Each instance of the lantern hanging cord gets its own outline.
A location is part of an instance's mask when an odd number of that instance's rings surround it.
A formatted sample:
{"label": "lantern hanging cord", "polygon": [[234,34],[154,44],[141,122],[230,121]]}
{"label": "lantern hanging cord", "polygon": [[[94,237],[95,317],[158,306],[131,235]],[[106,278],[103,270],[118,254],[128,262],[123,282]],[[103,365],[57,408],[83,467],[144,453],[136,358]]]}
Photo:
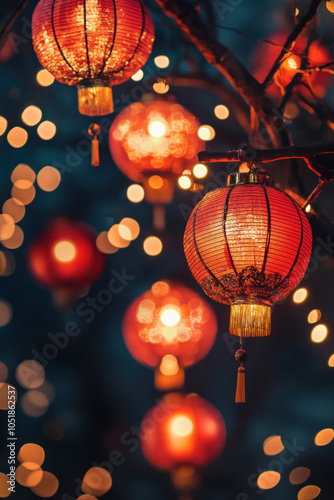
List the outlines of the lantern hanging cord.
{"label": "lantern hanging cord", "polygon": [[17,18],[23,10],[28,4],[28,0],[23,0],[18,3],[18,4],[14,11],[8,20],[2,28],[0,32],[0,47],[3,40],[7,35]]}

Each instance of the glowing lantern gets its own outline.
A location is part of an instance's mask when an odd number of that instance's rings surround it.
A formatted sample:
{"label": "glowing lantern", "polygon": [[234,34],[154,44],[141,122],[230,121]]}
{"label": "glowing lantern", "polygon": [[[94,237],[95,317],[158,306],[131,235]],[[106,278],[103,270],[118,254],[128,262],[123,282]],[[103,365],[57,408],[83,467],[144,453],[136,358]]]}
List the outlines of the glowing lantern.
{"label": "glowing lantern", "polygon": [[205,357],[213,345],[217,330],[216,317],[211,307],[198,295],[187,287],[172,284],[165,281],[159,281],[154,284],[151,289],[140,296],[130,305],[126,312],[123,323],[123,334],[127,347],[134,358],[145,365],[155,369],[155,384],[158,389],[165,390],[182,386],[184,381],[184,372],[182,368],[189,367]]}
{"label": "glowing lantern", "polygon": [[[304,276],[310,257],[312,246],[312,235],[310,225],[299,204],[287,194],[270,186],[272,180],[266,175],[251,171],[247,173],[231,174],[228,179],[227,187],[217,189],[207,194],[192,212],[186,227],[184,238],[184,248],[187,261],[192,273],[206,294],[216,301],[231,305],[230,333],[241,337],[256,337],[269,335],[271,330],[271,309],[274,303],[284,298],[294,289]],[[235,354],[241,364],[246,360],[246,354],[242,349]],[[244,375],[244,368],[240,366],[239,370],[241,384]],[[239,390],[243,391],[242,383]]]}
{"label": "glowing lantern", "polygon": [[160,206],[171,202],[174,195],[174,188],[177,177],[187,168],[191,169],[197,162],[197,153],[204,148],[204,142],[200,140],[197,134],[199,123],[195,117],[183,107],[176,103],[158,99],[150,102],[133,103],[121,112],[114,121],[110,129],[109,140],[110,152],[118,168],[132,180],[143,183],[145,190],[145,197],[148,202]]}
{"label": "glowing lantern", "polygon": [[196,394],[184,395],[174,393],[165,395],[160,402],[149,411],[144,418],[141,425],[140,438],[141,449],[147,461],[155,467],[171,472],[173,481],[177,489],[191,491],[196,485],[197,480],[196,471],[207,466],[221,454],[226,438],[226,432],[224,420],[216,408]]}
{"label": "glowing lantern", "polygon": [[59,218],[50,223],[42,232],[37,235],[30,246],[28,256],[29,267],[33,275],[39,282],[53,291],[57,302],[63,305],[68,305],[79,296],[81,292],[91,285],[100,275],[104,267],[105,257],[96,247],[96,233],[90,226],[80,222],[73,222],[64,218]]}
{"label": "glowing lantern", "polygon": [[[301,68],[302,58],[303,54],[306,53],[308,41],[304,35],[298,37],[292,49],[291,53],[287,53],[285,58],[276,75],[273,83],[269,88],[269,92],[272,97],[279,97],[282,93],[282,87],[286,87]],[[280,32],[269,36],[269,38],[275,45],[264,43],[258,45],[254,51],[253,58],[254,76],[262,83],[276,59],[279,55],[290,32]],[[308,52],[306,69],[321,66],[331,61],[330,53],[326,46],[316,39],[310,45]],[[311,73],[305,73],[303,79],[310,84],[314,92],[318,97],[322,97],[331,83],[331,74],[321,71],[314,71]],[[310,94],[304,87],[298,86],[298,91]]]}
{"label": "glowing lantern", "polygon": [[154,28],[152,18],[141,0],[134,0],[130,2],[123,0],[40,0],[34,12],[32,20],[33,44],[40,62],[59,82],[78,86],[79,108],[80,113],[91,116],[107,114],[113,112],[112,92],[110,87],[130,79],[146,62],[150,54],[154,38]]}

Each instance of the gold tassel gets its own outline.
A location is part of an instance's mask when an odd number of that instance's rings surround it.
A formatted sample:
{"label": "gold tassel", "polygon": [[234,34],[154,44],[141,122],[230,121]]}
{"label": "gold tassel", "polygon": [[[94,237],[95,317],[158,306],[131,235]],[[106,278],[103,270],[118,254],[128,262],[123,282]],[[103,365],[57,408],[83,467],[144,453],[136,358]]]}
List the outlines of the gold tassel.
{"label": "gold tassel", "polygon": [[99,166],[99,142],[97,138],[100,132],[100,128],[99,125],[92,123],[89,127],[88,131],[91,136],[93,136],[92,143],[92,148],[91,165],[94,166]]}
{"label": "gold tassel", "polygon": [[238,368],[237,385],[236,389],[235,402],[238,403],[245,403],[246,399],[245,398],[245,369],[242,365]]}

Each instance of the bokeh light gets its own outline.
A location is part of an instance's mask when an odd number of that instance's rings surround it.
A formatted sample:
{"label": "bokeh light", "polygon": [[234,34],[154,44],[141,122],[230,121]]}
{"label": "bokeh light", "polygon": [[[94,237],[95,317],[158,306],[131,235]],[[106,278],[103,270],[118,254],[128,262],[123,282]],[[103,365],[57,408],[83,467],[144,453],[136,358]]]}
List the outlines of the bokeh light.
{"label": "bokeh light", "polygon": [[278,454],[282,452],[284,448],[281,438],[282,437],[278,435],[274,435],[269,437],[264,441],[263,446],[264,453],[267,455],[274,455]]}
{"label": "bokeh light", "polygon": [[208,141],[212,140],[215,136],[215,131],[213,127],[209,125],[202,125],[198,130],[198,137],[204,141]]}
{"label": "bokeh light", "polygon": [[120,223],[118,227],[119,235],[120,233],[121,237],[125,238],[125,233],[124,228],[126,228],[129,233],[130,239],[132,241],[136,239],[139,236],[140,232],[140,227],[137,221],[131,218],[123,218]]}
{"label": "bokeh light", "polygon": [[138,184],[133,184],[128,187],[127,192],[127,198],[133,203],[137,203],[141,202],[144,198],[145,194],[145,192],[142,186]]}
{"label": "bokeh light", "polygon": [[300,484],[306,481],[309,477],[311,472],[309,468],[303,467],[297,467],[290,472],[289,479],[290,483],[295,485]]}
{"label": "bokeh light", "polygon": [[142,79],[144,75],[144,73],[141,69],[139,70],[130,78],[134,81],[138,81],[142,80]]}
{"label": "bokeh light", "polygon": [[308,290],[305,288],[301,288],[297,290],[296,290],[293,295],[293,302],[297,303],[297,304],[301,303],[305,301],[308,295]]}
{"label": "bokeh light", "polygon": [[214,113],[217,118],[223,120],[227,119],[229,115],[229,110],[226,106],[222,105],[217,105],[214,109]]}
{"label": "bokeh light", "polygon": [[13,315],[12,309],[9,303],[3,299],[0,299],[0,327],[6,326],[11,320],[12,318],[12,313]]}
{"label": "bokeh light", "polygon": [[180,188],[186,190],[190,188],[192,184],[192,182],[189,176],[182,175],[178,180],[178,184]]}
{"label": "bokeh light", "polygon": [[12,275],[15,270],[15,260],[11,252],[5,251],[0,251],[0,276],[4,277],[7,276]]}
{"label": "bokeh light", "polygon": [[[121,248],[125,248],[129,246],[131,240],[129,239],[124,239],[121,235],[119,231],[119,224],[115,224],[109,229],[108,233],[108,237],[109,241],[114,247]],[[129,231],[130,236],[131,236],[131,232]]]}
{"label": "bokeh light", "polygon": [[157,237],[153,236],[149,236],[144,240],[143,247],[146,254],[150,256],[155,256],[159,255],[162,251],[163,247],[161,240]]}
{"label": "bokeh light", "polygon": [[15,375],[17,380],[22,387],[29,389],[34,389],[40,387],[44,383],[45,379],[45,372],[43,366],[38,362],[34,360],[26,360],[21,363],[17,366]]}
{"label": "bokeh light", "polygon": [[328,362],[328,366],[330,367],[334,367],[334,354],[332,354],[329,358]]}
{"label": "bokeh light", "polygon": [[169,67],[170,61],[168,57],[164,55],[160,55],[160,56],[155,57],[154,62],[156,66],[162,69]]}
{"label": "bokeh light", "polygon": [[[7,378],[8,374],[8,369],[4,362],[3,364],[0,360],[0,382],[5,382]],[[0,313],[0,319],[1,317],[1,311]]]}
{"label": "bokeh light", "polygon": [[148,127],[149,134],[153,137],[158,138],[162,137],[166,132],[166,128],[165,124],[162,121],[156,120],[152,122],[151,122]]}
{"label": "bokeh light", "polygon": [[33,389],[28,391],[22,396],[21,401],[21,405],[23,412],[27,415],[31,417],[36,418],[40,417],[46,413],[48,409],[49,403],[48,399],[45,394],[41,391]]}
{"label": "bokeh light", "polygon": [[183,437],[187,436],[191,434],[194,428],[192,420],[189,417],[181,415],[178,415],[171,419],[170,423],[170,427],[173,434],[177,436]]}
{"label": "bokeh light", "polygon": [[20,449],[17,457],[18,459],[21,463],[30,462],[34,463],[40,466],[43,464],[45,458],[45,454],[44,449],[40,446],[34,443],[25,443]]}
{"label": "bokeh light", "polygon": [[6,382],[2,382],[4,383],[0,383],[0,409],[3,410],[8,410],[9,408],[8,404],[9,400],[8,396],[13,394],[8,392],[10,391],[14,391],[15,395],[15,399],[10,400],[16,402],[17,404],[17,391],[15,386],[13,390],[13,384],[9,384]]}
{"label": "bokeh light", "polygon": [[307,320],[311,324],[315,323],[319,321],[321,317],[321,311],[317,309],[315,309],[309,312]]}
{"label": "bokeh light", "polygon": [[19,148],[23,147],[26,143],[28,139],[28,134],[26,130],[20,127],[14,127],[8,132],[7,137],[8,142],[11,146],[15,148]]}
{"label": "bokeh light", "polygon": [[43,472],[41,468],[37,463],[31,462],[25,462],[21,464],[16,468],[16,479],[19,484],[26,487],[33,487],[39,484],[43,477]]}
{"label": "bokeh light", "polygon": [[118,251],[119,249],[110,243],[108,236],[108,232],[106,231],[102,231],[97,237],[96,241],[96,245],[99,251],[105,254],[112,254]]}
{"label": "bokeh light", "polygon": [[8,121],[2,116],[0,116],[0,136],[4,134],[7,129],[8,123]]}
{"label": "bokeh light", "polygon": [[24,234],[22,230],[19,226],[14,226],[14,230],[11,236],[2,241],[2,243],[6,248],[11,249],[15,249],[19,248],[22,244],[24,240]]}
{"label": "bokeh light", "polygon": [[55,257],[59,262],[63,262],[65,263],[73,261],[76,256],[77,252],[75,245],[70,241],[65,240],[61,240],[63,241],[60,241],[54,246],[53,253]]}
{"label": "bokeh light", "polygon": [[37,176],[37,182],[40,188],[45,191],[48,192],[54,191],[59,185],[61,180],[61,176],[59,170],[51,166],[44,166],[39,172]]}
{"label": "bokeh light", "polygon": [[85,493],[94,495],[99,496],[104,495],[111,488],[112,484],[112,479],[108,471],[100,467],[93,467],[87,471],[83,479],[81,490]]}
{"label": "bokeh light", "polygon": [[36,106],[32,105],[30,105],[24,110],[21,116],[21,118],[24,123],[29,126],[34,126],[38,124],[42,118],[42,113],[41,109]]}
{"label": "bokeh light", "polygon": [[56,132],[56,127],[54,123],[49,121],[44,121],[37,127],[37,132],[40,138],[44,140],[50,140],[55,136]]}
{"label": "bokeh light", "polygon": [[46,87],[51,85],[54,83],[55,79],[49,72],[49,71],[45,69],[42,69],[37,73],[36,78],[38,84],[44,87]]}
{"label": "bokeh light", "polygon": [[35,181],[36,175],[32,168],[25,164],[18,164],[14,169],[11,175],[11,180],[14,185],[21,189],[26,189],[30,187]]}
{"label": "bokeh light", "polygon": [[36,190],[34,186],[30,185],[31,186],[27,188],[23,188],[17,187],[19,186],[15,184],[12,189],[11,192],[12,198],[18,199],[22,204],[27,205],[31,203],[34,199],[36,194]]}
{"label": "bokeh light", "polygon": [[334,14],[334,0],[328,0],[326,3],[326,7],[329,12]]}
{"label": "bokeh light", "polygon": [[6,214],[0,214],[0,240],[3,242],[8,239],[14,234],[15,228],[14,220],[10,215]]}
{"label": "bokeh light", "polygon": [[208,173],[208,169],[205,165],[198,163],[200,164],[196,164],[193,169],[193,174],[196,178],[200,179],[204,178],[207,174]]}
{"label": "bokeh light", "polygon": [[304,487],[298,492],[298,497],[297,495],[298,500],[312,500],[318,497],[321,491],[322,490],[318,487],[314,485],[309,485]]}
{"label": "bokeh light", "polygon": [[170,376],[176,375],[179,371],[179,366],[177,358],[173,355],[167,354],[161,359],[161,362],[159,367],[160,371],[163,375]]}
{"label": "bokeh light", "polygon": [[0,473],[0,498],[4,498],[8,497],[11,493],[10,489],[9,491],[8,489],[8,485],[7,480],[8,482],[8,476],[5,474],[1,472]]}
{"label": "bokeh light", "polygon": [[326,339],[328,332],[328,331],[327,327],[323,324],[319,324],[312,329],[311,336],[311,340],[316,343],[318,343],[322,342]]}
{"label": "bokeh light", "polygon": [[158,81],[153,84],[153,90],[158,94],[164,94],[168,92],[170,87],[169,86],[165,81]]}
{"label": "bokeh light", "polygon": [[2,210],[3,214],[6,214],[11,216],[14,222],[19,222],[24,217],[25,213],[25,207],[23,203],[19,200],[14,198],[9,198],[3,205]]}
{"label": "bokeh light", "polygon": [[259,475],[259,476],[257,480],[257,484],[260,489],[264,489],[264,490],[273,488],[274,487],[279,483],[281,477],[279,473],[275,471],[271,470],[268,470]]}
{"label": "bokeh light", "polygon": [[308,213],[311,211],[311,206],[312,205],[308,204],[305,209],[305,212]]}
{"label": "bokeh light", "polygon": [[334,436],[334,430],[331,428],[327,428],[318,432],[316,436],[314,441],[317,446],[323,446],[327,445],[333,440]]}
{"label": "bokeh light", "polygon": [[59,482],[55,475],[49,472],[43,471],[43,475],[41,480],[38,485],[32,488],[32,492],[41,497],[46,498],[52,497],[57,491],[59,486]]}

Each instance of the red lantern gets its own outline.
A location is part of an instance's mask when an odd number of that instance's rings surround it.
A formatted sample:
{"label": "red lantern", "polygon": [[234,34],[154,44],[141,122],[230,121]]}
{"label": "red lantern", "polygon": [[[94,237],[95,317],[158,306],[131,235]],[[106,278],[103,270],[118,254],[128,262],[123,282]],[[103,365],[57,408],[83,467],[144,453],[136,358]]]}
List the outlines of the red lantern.
{"label": "red lantern", "polygon": [[141,0],[65,0],[40,0],[34,12],[32,20],[33,44],[40,62],[59,82],[79,87],[79,111],[83,114],[93,116],[111,113],[113,109],[111,86],[118,84],[127,80],[145,64],[151,52],[154,36],[154,28],[152,18]]}
{"label": "red lantern", "polygon": [[[293,52],[288,52],[277,73],[274,82],[269,88],[269,93],[274,97],[280,97],[282,94],[282,87],[286,87],[301,68],[302,58],[303,54],[306,53],[308,41],[304,35],[298,37],[292,49]],[[288,32],[278,32],[268,37],[275,44],[263,43],[259,44],[254,51],[253,58],[254,76],[262,83],[273,64],[279,55],[286,40],[289,34]],[[308,52],[306,69],[309,67],[316,67],[321,66],[331,61],[331,56],[329,50],[318,39],[310,44]],[[302,79],[310,84],[315,94],[322,98],[331,82],[331,75],[323,71],[314,71],[309,74],[306,72]],[[310,95],[303,86],[297,86],[299,92]]]}
{"label": "red lantern", "polygon": [[147,461],[156,468],[174,472],[185,466],[192,467],[196,469],[205,467],[218,457],[222,451],[226,440],[226,432],[224,420],[216,408],[196,394],[184,395],[174,393],[165,395],[160,402],[147,413],[142,422],[140,433],[140,442],[142,451]]}
{"label": "red lantern", "polygon": [[[184,238],[184,248],[187,261],[192,273],[206,294],[216,301],[231,305],[230,333],[242,337],[255,337],[269,335],[271,330],[271,309],[274,303],[286,297],[297,285],[305,274],[310,258],[312,246],[312,235],[310,225],[299,204],[287,194],[270,186],[270,177],[252,171],[248,173],[230,174],[226,188],[220,188],[208,193],[192,212],[186,227]],[[242,362],[246,359],[244,352],[237,354],[238,360]]]}
{"label": "red lantern", "polygon": [[182,386],[184,379],[183,368],[189,367],[205,357],[213,345],[217,330],[216,318],[213,310],[203,299],[189,288],[164,281],[159,281],[154,284],[151,289],[140,296],[130,305],[125,314],[123,322],[123,333],[125,342],[132,356],[138,361],[145,365],[155,369],[155,384],[158,389],[165,390]]}
{"label": "red lantern", "polygon": [[29,248],[28,259],[29,266],[34,277],[42,284],[56,293],[56,297],[64,306],[76,298],[101,275],[105,262],[105,256],[96,247],[96,233],[90,226],[80,222],[73,222],[64,218],[59,218],[52,222],[40,233],[36,236]]}
{"label": "red lantern", "polygon": [[197,153],[204,148],[204,142],[198,138],[197,132],[200,125],[196,118],[183,107],[176,103],[157,99],[152,102],[134,103],[124,109],[114,121],[111,127],[109,137],[109,145],[111,154],[118,168],[133,181],[144,183],[145,197],[148,202],[159,205],[169,203],[173,200],[175,180],[186,169],[192,168],[197,162]]}

